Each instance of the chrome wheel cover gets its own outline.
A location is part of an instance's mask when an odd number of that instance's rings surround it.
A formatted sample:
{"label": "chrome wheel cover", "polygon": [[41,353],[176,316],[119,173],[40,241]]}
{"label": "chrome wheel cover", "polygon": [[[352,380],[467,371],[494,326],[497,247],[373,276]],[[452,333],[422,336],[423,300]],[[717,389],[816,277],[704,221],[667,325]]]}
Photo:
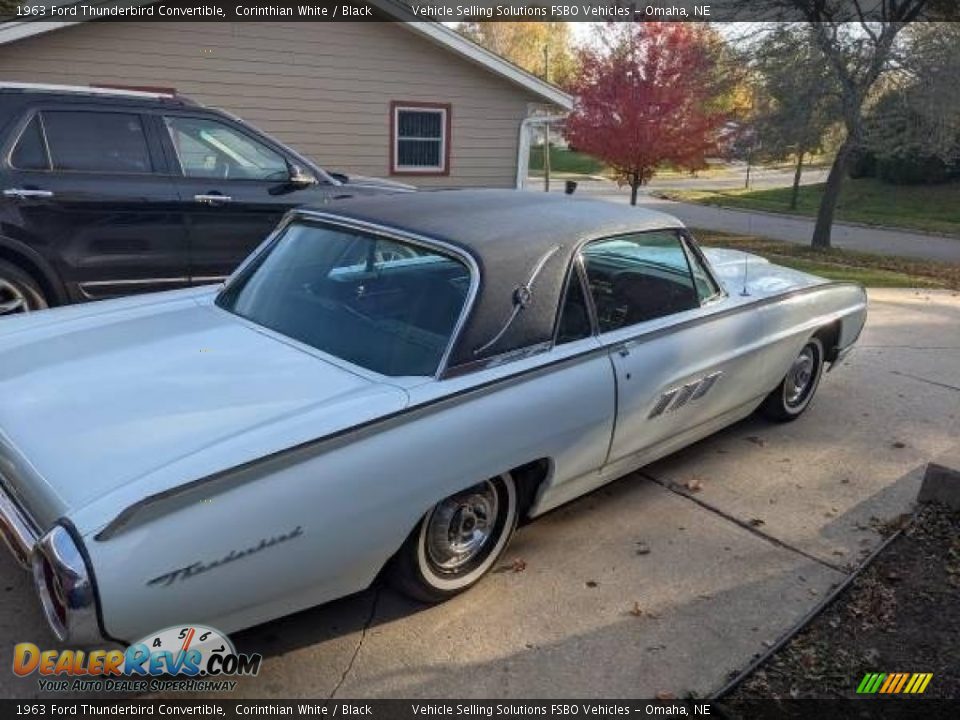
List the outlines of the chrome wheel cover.
{"label": "chrome wheel cover", "polygon": [[808,344],[796,358],[786,376],[784,384],[784,401],[788,407],[794,408],[802,404],[808,396],[816,377],[818,360],[816,348]]}
{"label": "chrome wheel cover", "polygon": [[459,573],[493,543],[493,535],[498,513],[498,497],[494,485],[488,480],[446,499],[436,505],[428,518],[425,536],[425,549],[427,558],[437,571],[447,574]]}
{"label": "chrome wheel cover", "polygon": [[0,316],[19,314],[29,312],[30,308],[28,300],[24,292],[12,283],[0,277]]}

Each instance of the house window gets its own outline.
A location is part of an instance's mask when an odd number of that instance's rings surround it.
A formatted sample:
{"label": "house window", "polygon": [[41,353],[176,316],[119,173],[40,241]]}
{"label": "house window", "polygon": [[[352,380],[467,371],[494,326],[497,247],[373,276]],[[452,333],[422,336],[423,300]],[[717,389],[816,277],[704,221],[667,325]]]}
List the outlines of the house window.
{"label": "house window", "polygon": [[396,174],[445,175],[449,173],[450,105],[421,103],[404,103],[394,102],[391,107],[391,173]]}

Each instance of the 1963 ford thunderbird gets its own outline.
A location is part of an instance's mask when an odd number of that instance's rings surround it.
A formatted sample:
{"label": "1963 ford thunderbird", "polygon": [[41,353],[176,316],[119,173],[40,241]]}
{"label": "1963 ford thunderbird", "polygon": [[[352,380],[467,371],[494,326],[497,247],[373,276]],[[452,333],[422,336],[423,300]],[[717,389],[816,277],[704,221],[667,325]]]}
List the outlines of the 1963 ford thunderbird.
{"label": "1963 ford thunderbird", "polygon": [[500,558],[520,517],[536,516],[759,410],[777,421],[793,420],[808,408],[825,366],[839,361],[865,324],[866,295],[859,285],[828,282],[739,252],[701,250],[677,220],[665,215],[601,202],[504,191],[446,191],[345,201],[332,211],[295,210],[223,286],[193,289],[46,311],[0,321],[0,506],[4,535],[20,562],[31,567],[46,617],[60,640],[127,642],[158,628],[189,620],[232,631],[363,589],[383,571],[401,590],[425,601],[441,601],[475,584]]}

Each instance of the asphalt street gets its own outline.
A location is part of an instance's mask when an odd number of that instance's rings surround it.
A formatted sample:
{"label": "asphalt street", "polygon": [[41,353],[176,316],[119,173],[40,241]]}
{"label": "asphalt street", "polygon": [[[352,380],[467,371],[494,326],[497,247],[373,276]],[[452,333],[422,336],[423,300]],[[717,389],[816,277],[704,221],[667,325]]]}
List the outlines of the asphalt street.
{"label": "asphalt street", "polygon": [[[801,619],[882,539],[878,528],[911,508],[927,461],[960,442],[960,297],[947,291],[871,290],[870,315],[858,348],[847,363],[826,375],[810,411],[794,424],[776,425],[752,418],[521,527],[500,568],[469,593],[440,606],[424,607],[381,587],[242,632],[234,638],[241,649],[267,656],[258,678],[242,680],[231,698],[386,697],[648,697],[660,693],[708,695]],[[14,643],[25,641],[53,647],[26,574],[4,554],[0,561],[5,599],[0,608],[0,666],[10,668]],[[5,697],[39,697],[36,678],[18,679],[8,670],[0,675],[0,692]]]}
{"label": "asphalt street", "polygon": [[[744,211],[662,199],[650,194],[663,189],[719,189],[730,187],[731,180],[705,178],[665,179],[659,181],[655,178],[638,196],[638,205],[673,215],[690,227],[723,232],[761,236],[792,243],[809,245],[815,222],[809,218],[761,212]],[[925,260],[960,262],[960,238],[837,222],[833,225],[832,244],[837,248]],[[576,195],[598,198],[623,203],[629,202],[629,189],[619,187],[610,180],[598,179],[579,181]],[[766,170],[752,187],[779,187],[790,182],[782,171]],[[542,182],[532,179],[526,188],[532,192],[542,189]],[[551,183],[551,192],[563,192],[563,182],[558,180]],[[816,182],[818,176],[811,173],[804,182]],[[738,179],[731,187],[742,187],[742,180]]]}

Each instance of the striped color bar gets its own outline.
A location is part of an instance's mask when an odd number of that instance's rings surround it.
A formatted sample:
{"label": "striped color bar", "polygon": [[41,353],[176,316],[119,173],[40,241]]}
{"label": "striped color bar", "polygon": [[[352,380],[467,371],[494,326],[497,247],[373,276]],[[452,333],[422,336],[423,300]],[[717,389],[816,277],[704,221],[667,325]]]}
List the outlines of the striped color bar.
{"label": "striped color bar", "polygon": [[855,691],[859,694],[922,694],[926,689],[932,678],[932,673],[867,673],[863,678]]}

